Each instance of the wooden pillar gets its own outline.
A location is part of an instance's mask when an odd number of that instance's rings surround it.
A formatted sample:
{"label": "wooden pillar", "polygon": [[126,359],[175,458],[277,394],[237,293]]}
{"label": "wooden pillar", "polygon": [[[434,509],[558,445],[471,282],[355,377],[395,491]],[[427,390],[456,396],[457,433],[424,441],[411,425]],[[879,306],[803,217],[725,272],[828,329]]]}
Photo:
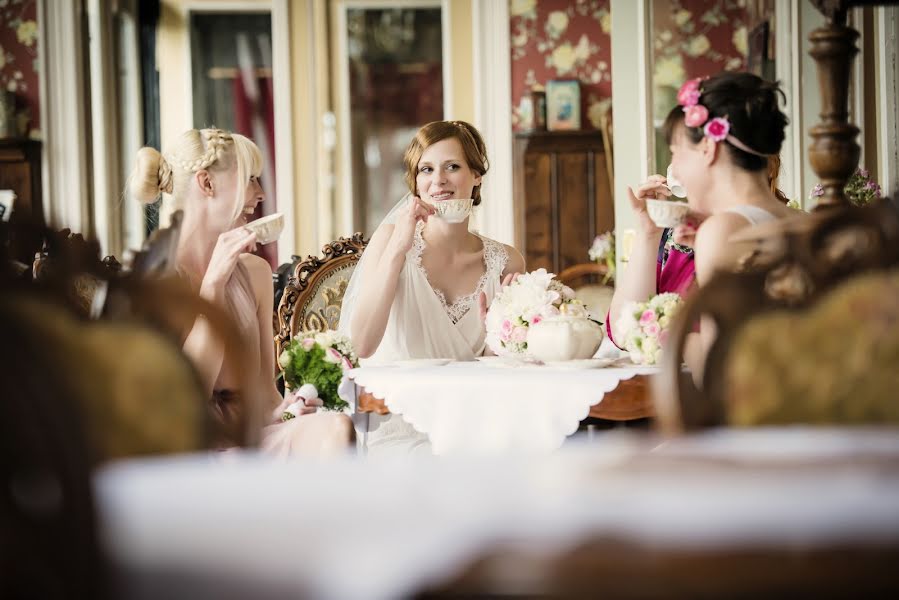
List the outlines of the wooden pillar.
{"label": "wooden pillar", "polygon": [[810,162],[824,189],[824,193],[818,203],[823,206],[846,205],[848,201],[843,192],[846,183],[857,167],[860,155],[860,146],[855,142],[860,129],[848,122],[848,102],[852,63],[858,51],[855,43],[859,36],[858,31],[846,26],[847,8],[848,3],[823,0],[812,1],[828,20],[827,25],[813,31],[809,37],[811,44],[810,55],[816,60],[819,86],[822,102],[821,123],[812,127],[810,131],[813,142],[809,150]]}

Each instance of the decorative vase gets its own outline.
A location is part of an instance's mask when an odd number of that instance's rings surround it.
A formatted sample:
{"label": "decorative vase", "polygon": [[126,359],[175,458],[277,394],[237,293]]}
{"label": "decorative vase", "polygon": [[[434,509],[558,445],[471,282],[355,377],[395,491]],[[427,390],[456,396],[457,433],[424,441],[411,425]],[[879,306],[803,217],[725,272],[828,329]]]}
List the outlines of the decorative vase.
{"label": "decorative vase", "polygon": [[591,358],[598,349],[603,338],[603,330],[599,324],[584,317],[559,316],[545,319],[529,327],[527,337],[527,349],[529,354],[544,362],[566,361]]}

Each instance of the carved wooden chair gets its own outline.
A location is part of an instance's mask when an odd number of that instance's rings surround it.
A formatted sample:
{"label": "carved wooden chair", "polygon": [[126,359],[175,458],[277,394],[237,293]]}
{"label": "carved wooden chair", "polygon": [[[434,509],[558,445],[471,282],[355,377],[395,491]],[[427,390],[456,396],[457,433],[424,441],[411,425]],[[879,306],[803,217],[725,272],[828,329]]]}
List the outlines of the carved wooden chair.
{"label": "carved wooden chair", "polygon": [[577,298],[585,304],[591,317],[604,322],[608,312],[614,290],[614,284],[610,281],[603,282],[608,272],[607,265],[591,262],[573,265],[563,270],[557,275],[557,279],[562,283],[574,289]]}
{"label": "carved wooden chair", "polygon": [[[655,395],[659,424],[670,433],[725,424],[740,425],[806,423],[851,424],[899,424],[899,408],[894,392],[899,383],[899,301],[899,214],[890,200],[862,208],[850,206],[842,190],[858,164],[859,147],[854,141],[859,129],[847,121],[851,62],[858,33],[846,26],[846,10],[859,2],[813,1],[829,22],[811,34],[811,54],[818,63],[823,123],[811,128],[810,160],[825,190],[813,215],[767,224],[744,231],[737,241],[750,247],[737,272],[717,274],[686,302],[670,333],[674,351],[664,356],[663,374]],[[680,376],[685,338],[700,318],[715,325],[716,337],[707,355],[700,386]]]}
{"label": "carved wooden chair", "polygon": [[322,258],[309,256],[303,261],[297,264],[286,286],[277,309],[276,351],[279,355],[296,334],[302,332],[336,330],[339,323],[343,297],[354,269],[367,243],[362,233],[355,233],[352,237],[339,239],[324,246]]}

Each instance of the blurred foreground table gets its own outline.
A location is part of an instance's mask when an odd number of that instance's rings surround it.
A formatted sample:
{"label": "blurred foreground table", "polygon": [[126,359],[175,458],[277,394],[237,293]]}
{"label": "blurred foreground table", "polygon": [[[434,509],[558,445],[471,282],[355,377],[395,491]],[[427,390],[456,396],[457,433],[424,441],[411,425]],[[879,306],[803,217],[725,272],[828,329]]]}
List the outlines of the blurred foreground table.
{"label": "blurred foreground table", "polygon": [[769,596],[784,597],[895,597],[899,587],[894,567],[899,556],[899,430],[784,428],[746,431],[722,430],[666,442],[643,434],[608,432],[592,443],[572,444],[547,455],[435,459],[421,456],[394,462],[349,458],[328,462],[302,461],[278,462],[258,454],[216,454],[121,462],[100,467],[94,479],[102,537],[115,574],[117,596],[134,600],[215,597],[362,599],[506,595],[564,597],[688,598]]}

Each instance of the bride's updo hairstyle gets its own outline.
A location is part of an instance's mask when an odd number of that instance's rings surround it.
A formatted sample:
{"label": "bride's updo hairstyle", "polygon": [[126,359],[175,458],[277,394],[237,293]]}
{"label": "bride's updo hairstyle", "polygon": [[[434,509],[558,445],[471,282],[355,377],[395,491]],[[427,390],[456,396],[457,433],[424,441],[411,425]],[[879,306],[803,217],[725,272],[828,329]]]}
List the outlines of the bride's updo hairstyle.
{"label": "bride's updo hairstyle", "polygon": [[165,156],[152,147],[141,148],[137,153],[135,166],[129,178],[126,190],[132,197],[145,204],[153,203],[164,193],[171,195],[173,210],[182,209],[194,174],[203,170],[219,173],[237,168],[237,190],[232,219],[238,219],[246,202],[246,186],[252,176],[259,177],[262,170],[262,155],[256,144],[244,136],[227,132],[219,129],[212,129],[189,130],[180,135]]}
{"label": "bride's updo hairstyle", "polygon": [[[419,163],[423,152],[432,145],[445,139],[454,138],[458,139],[462,147],[465,160],[469,168],[480,176],[485,175],[489,168],[485,144],[481,135],[475,127],[465,121],[433,121],[421,127],[407,148],[404,157],[405,171],[405,180],[411,194],[416,195],[418,189],[416,183]],[[477,206],[481,203],[480,185],[476,185],[472,191],[473,205]]]}
{"label": "bride's updo hairstyle", "polygon": [[[760,171],[768,169],[770,156],[779,155],[785,135],[788,118],[780,109],[779,101],[785,101],[785,97],[778,83],[767,81],[751,73],[739,72],[723,72],[717,75],[700,81],[698,103],[708,109],[708,120],[723,116],[730,122],[730,135],[756,154],[742,150],[728,140],[722,141],[728,152],[732,163],[746,171]],[[670,144],[676,129],[683,128],[689,140],[696,145],[705,136],[703,127],[686,127],[683,107],[679,105],[672,109],[665,120],[664,129],[666,140]]]}

